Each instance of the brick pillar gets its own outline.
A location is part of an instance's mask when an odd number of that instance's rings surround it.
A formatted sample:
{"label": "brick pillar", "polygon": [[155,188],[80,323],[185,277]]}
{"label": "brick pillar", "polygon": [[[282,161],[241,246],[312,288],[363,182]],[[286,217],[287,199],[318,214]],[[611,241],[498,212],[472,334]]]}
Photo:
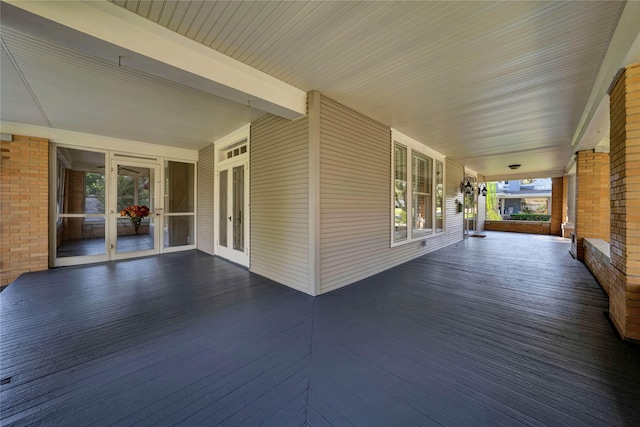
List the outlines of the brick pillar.
{"label": "brick pillar", "polygon": [[551,207],[550,234],[560,236],[562,235],[562,230],[561,226],[563,221],[563,177],[558,178],[552,178],[552,189],[551,196],[552,194]]}
{"label": "brick pillar", "polygon": [[640,62],[625,68],[610,90],[610,108],[611,222],[611,234],[610,251],[611,267],[614,278],[610,291],[610,313],[612,320],[623,337],[640,341],[640,106]]}
{"label": "brick pillar", "polygon": [[568,220],[568,208],[569,200],[568,202],[569,192],[569,176],[565,175],[562,179],[563,196],[562,199],[562,222],[564,225]]}
{"label": "brick pillar", "polygon": [[609,184],[609,154],[591,151],[576,152],[576,198],[575,221],[575,239],[572,245],[572,255],[583,262],[584,259],[583,238],[599,238],[609,242],[610,229]]}
{"label": "brick pillar", "polygon": [[12,282],[22,273],[26,272],[44,270],[48,268],[48,247],[49,187],[48,164],[49,142],[45,139],[14,135],[12,141],[1,141],[0,184],[0,286],[4,286]]}

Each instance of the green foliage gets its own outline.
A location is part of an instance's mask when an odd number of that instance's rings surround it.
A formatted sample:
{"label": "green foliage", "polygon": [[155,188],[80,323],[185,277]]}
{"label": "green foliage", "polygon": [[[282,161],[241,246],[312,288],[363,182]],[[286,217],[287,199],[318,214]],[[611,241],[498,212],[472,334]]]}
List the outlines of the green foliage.
{"label": "green foliage", "polygon": [[94,197],[97,201],[96,207],[99,212],[103,213],[105,208],[105,177],[103,173],[97,173],[87,172],[85,175],[85,197]]}
{"label": "green foliage", "polygon": [[510,220],[531,221],[549,221],[550,219],[550,215],[546,214],[536,214],[527,213],[523,214],[511,214],[510,216]]}
{"label": "green foliage", "polygon": [[402,225],[406,225],[407,223],[407,213],[404,209],[400,208],[395,208],[395,219],[396,223]]}
{"label": "green foliage", "polygon": [[100,173],[94,173],[86,172],[86,179],[85,183],[86,187],[86,195],[89,196],[89,195],[94,196],[100,199],[104,200],[105,188],[104,178],[104,174]]}
{"label": "green foliage", "polygon": [[118,175],[117,180],[118,201],[117,206],[117,210],[120,211],[129,206],[134,204],[134,177],[130,176],[122,175]]}
{"label": "green foliage", "polygon": [[496,182],[490,182],[486,184],[487,189],[486,204],[487,219],[497,221],[502,220],[499,210],[497,195],[497,186]]}

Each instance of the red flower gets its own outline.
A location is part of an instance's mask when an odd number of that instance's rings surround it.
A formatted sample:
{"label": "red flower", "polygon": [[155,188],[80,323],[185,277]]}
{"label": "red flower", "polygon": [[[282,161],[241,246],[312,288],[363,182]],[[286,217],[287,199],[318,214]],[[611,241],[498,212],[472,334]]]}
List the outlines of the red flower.
{"label": "red flower", "polygon": [[142,205],[140,206],[136,205],[132,205],[123,209],[120,213],[120,216],[128,216],[132,220],[140,220],[140,219],[148,216],[151,210],[146,206]]}

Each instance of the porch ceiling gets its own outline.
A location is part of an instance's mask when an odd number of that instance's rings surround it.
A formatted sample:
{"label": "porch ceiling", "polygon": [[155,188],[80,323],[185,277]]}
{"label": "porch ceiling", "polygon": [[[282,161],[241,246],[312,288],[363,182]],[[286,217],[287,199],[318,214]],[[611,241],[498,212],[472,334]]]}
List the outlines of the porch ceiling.
{"label": "porch ceiling", "polygon": [[[123,9],[223,54],[302,91],[317,90],[382,123],[395,128],[487,177],[498,178],[562,175],[575,149],[586,139],[596,145],[608,134],[607,114],[595,114],[618,67],[626,62],[640,60],[637,20],[640,16],[639,2],[345,2],[113,1],[111,6],[120,13]],[[113,47],[101,41],[93,52],[77,48],[88,36],[74,30],[69,37],[52,40],[36,30],[36,18],[21,10],[19,14],[28,18],[18,23],[5,20],[7,5],[3,4],[2,88],[2,120],[6,120],[190,148],[200,148],[264,112],[171,78],[159,77],[151,69],[118,67],[116,57],[106,61],[102,54]],[[506,166],[515,163],[523,165],[515,174]],[[590,123],[593,116],[601,123]]]}

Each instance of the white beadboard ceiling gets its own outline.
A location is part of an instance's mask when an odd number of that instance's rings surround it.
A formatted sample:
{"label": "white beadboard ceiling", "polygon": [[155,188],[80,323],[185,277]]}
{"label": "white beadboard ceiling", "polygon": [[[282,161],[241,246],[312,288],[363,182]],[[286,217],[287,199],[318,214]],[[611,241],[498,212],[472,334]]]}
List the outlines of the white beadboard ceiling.
{"label": "white beadboard ceiling", "polygon": [[[276,1],[157,1],[113,0],[116,5],[305,91],[317,90],[347,106],[420,141],[484,176],[511,176],[508,164],[522,164],[519,176],[561,176],[575,149],[571,143],[585,111],[598,106],[587,105],[626,3],[617,1],[587,2],[524,2]],[[27,25],[12,25],[3,18],[2,87],[2,119],[98,134],[197,149],[235,129],[261,112],[144,72],[131,70],[60,41],[47,40]]]}

